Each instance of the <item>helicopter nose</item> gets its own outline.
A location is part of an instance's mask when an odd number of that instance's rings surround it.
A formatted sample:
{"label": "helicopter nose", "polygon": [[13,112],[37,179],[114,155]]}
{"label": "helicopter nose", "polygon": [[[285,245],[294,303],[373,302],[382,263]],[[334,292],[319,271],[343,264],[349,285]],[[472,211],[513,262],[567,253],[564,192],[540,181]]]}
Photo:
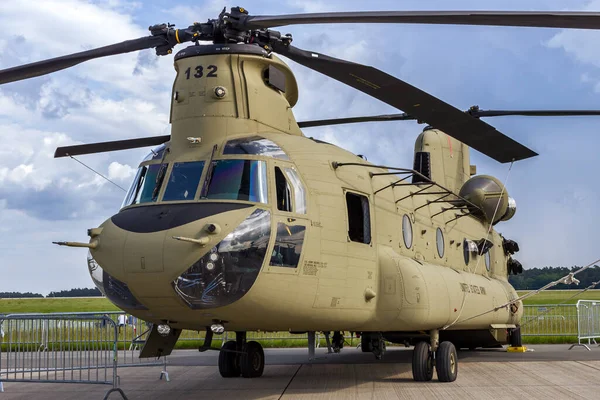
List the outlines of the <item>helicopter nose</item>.
{"label": "helicopter nose", "polygon": [[[95,249],[91,249],[90,257],[105,277],[109,277],[140,297],[172,297],[173,289],[170,283],[183,271],[205,254],[229,232],[241,223],[252,211],[255,206],[239,203],[195,203],[193,204],[168,204],[132,207],[121,211],[102,224],[100,233],[94,238],[98,243]],[[180,237],[198,239],[206,236],[205,244],[191,243],[173,239],[173,237]],[[101,284],[106,291],[107,280],[105,278]],[[207,228],[211,226],[219,227],[211,232]]]}

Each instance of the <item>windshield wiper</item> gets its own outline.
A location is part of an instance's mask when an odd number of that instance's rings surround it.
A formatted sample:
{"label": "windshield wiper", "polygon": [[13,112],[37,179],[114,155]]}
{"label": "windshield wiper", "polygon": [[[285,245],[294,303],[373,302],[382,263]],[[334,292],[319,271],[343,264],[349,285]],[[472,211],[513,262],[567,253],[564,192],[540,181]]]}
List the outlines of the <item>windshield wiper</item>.
{"label": "windshield wiper", "polygon": [[155,181],[155,185],[153,189],[152,196],[152,201],[153,201],[157,200],[160,189],[165,176],[168,165],[164,164],[164,160],[166,156],[166,155],[170,150],[171,149],[167,148],[163,151],[163,153],[161,161],[161,166],[157,174]]}
{"label": "windshield wiper", "polygon": [[212,151],[210,158],[208,161],[208,168],[206,176],[201,192],[200,198],[206,198],[207,196],[208,189],[210,182],[212,178],[212,174],[214,169],[213,159],[217,149],[217,145],[214,145]]}

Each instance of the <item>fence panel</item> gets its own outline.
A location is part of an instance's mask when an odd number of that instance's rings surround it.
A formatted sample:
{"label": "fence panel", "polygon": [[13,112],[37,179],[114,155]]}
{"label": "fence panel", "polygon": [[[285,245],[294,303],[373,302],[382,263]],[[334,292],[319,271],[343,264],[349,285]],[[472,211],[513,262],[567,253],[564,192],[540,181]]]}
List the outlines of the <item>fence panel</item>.
{"label": "fence panel", "polygon": [[577,326],[578,322],[576,305],[572,304],[564,304],[558,305],[549,304],[545,305],[525,305],[523,316],[521,322],[521,336],[577,336]]}
{"label": "fence panel", "polygon": [[[589,350],[592,343],[597,344],[595,339],[600,338],[600,300],[597,301],[593,300],[579,300],[576,305],[578,317],[578,343],[572,345],[570,349],[577,346],[582,346]],[[581,342],[587,340],[587,344]]]}
{"label": "fence panel", "polygon": [[106,316],[79,315],[23,314],[0,316],[0,327],[2,339],[0,343],[0,392],[3,382],[45,382],[68,383],[105,384],[113,385],[106,395],[117,391],[125,398],[122,390],[118,387],[117,362],[117,345],[118,336],[117,326],[112,319]]}

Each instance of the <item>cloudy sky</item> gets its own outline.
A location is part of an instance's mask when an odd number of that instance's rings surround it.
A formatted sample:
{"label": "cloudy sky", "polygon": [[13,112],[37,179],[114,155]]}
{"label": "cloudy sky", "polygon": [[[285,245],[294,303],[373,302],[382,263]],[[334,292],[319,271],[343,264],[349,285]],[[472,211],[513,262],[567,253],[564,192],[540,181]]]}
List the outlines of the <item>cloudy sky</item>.
{"label": "cloudy sky", "polygon": [[[125,193],[70,159],[52,159],[56,146],[164,134],[169,134],[168,114],[171,84],[175,76],[171,56],[158,58],[150,51],[96,60],[47,76],[0,86],[0,291],[48,291],[93,286],[87,271],[85,249],[60,248],[50,243],[56,240],[87,241],[86,228],[95,227],[118,210]],[[600,31],[487,27],[393,25],[321,25],[280,29],[293,34],[297,46],[378,67],[462,109],[477,105],[484,109],[600,109]],[[541,155],[515,164],[508,178],[508,190],[519,206],[515,219],[497,226],[503,234],[520,242],[519,260],[527,267],[583,265],[600,257],[599,165],[600,134],[598,117],[544,118],[506,117],[486,120]],[[182,27],[217,16],[224,6],[237,6],[219,1],[178,1],[175,7],[164,1],[90,0],[46,0],[35,2],[0,1],[0,69],[147,35],[147,26],[167,21]],[[564,1],[552,0],[478,0],[329,1],[303,0],[263,1],[241,4],[255,14],[366,10],[565,10]],[[336,143],[352,151],[366,154],[371,162],[411,167],[414,139],[423,127],[409,121],[307,129],[305,134]],[[294,111],[298,120],[399,112],[387,105],[292,63],[300,85],[300,100]],[[149,150],[140,149],[106,154],[82,156],[81,160],[124,187],[129,186],[138,163]],[[473,152],[472,160],[479,172],[505,179],[509,167]],[[600,11],[600,1],[569,0],[569,10]]]}

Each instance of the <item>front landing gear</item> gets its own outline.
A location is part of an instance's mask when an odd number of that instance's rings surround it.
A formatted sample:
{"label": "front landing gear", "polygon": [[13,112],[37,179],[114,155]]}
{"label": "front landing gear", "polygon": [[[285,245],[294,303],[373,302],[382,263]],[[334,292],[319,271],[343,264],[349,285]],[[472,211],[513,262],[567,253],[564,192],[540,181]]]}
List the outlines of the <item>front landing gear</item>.
{"label": "front landing gear", "polygon": [[436,368],[439,382],[452,382],[456,380],[458,372],[458,364],[456,348],[451,342],[446,341],[441,343],[436,352]]}
{"label": "front landing gear", "polygon": [[218,367],[221,376],[226,378],[233,377],[237,377],[241,376],[247,378],[254,378],[262,376],[264,369],[265,361],[264,352],[261,344],[255,341],[246,342],[246,332],[236,332],[236,340],[226,342],[220,350]]}
{"label": "front landing gear", "polygon": [[430,381],[433,376],[434,362],[433,353],[430,344],[424,341],[422,341],[417,343],[413,351],[412,365],[413,377],[415,381]]}
{"label": "front landing gear", "polygon": [[433,329],[430,334],[430,343],[423,341],[417,343],[413,351],[412,365],[413,377],[415,381],[430,381],[433,376],[433,370],[434,364],[437,371],[438,380],[442,382],[452,382],[456,380],[458,372],[458,360],[455,345],[448,341],[439,343],[439,331]]}
{"label": "front landing gear", "polygon": [[251,341],[246,344],[245,352],[241,354],[240,361],[241,373],[244,378],[254,378],[262,376],[264,368],[265,362],[264,352],[262,346],[257,341]]}

